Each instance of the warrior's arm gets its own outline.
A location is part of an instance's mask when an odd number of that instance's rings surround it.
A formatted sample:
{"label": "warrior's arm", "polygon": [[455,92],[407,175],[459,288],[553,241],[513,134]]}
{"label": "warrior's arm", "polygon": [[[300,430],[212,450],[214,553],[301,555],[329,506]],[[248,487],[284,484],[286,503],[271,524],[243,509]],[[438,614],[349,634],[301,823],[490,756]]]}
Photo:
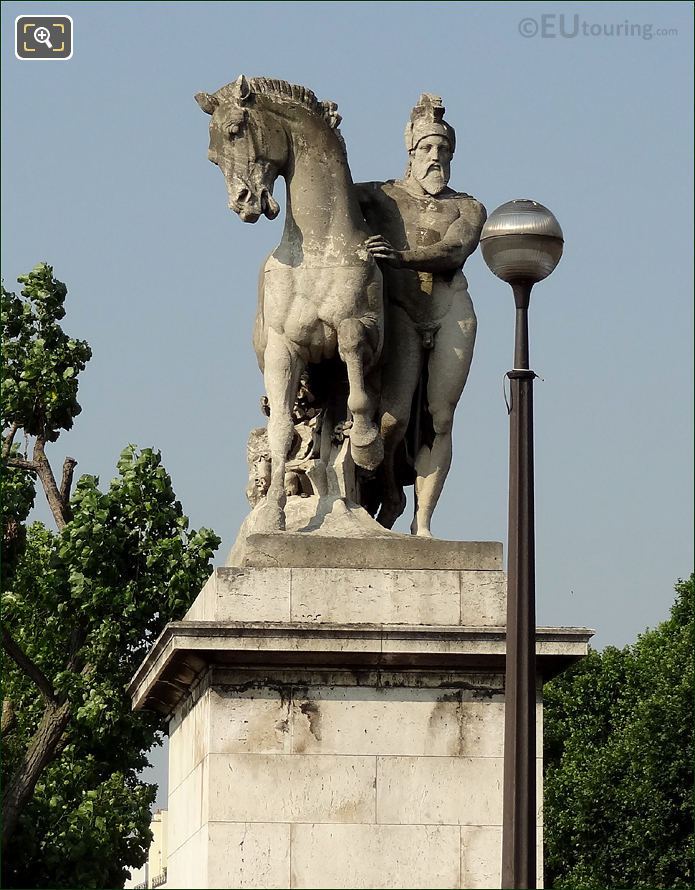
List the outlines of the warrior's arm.
{"label": "warrior's arm", "polygon": [[461,269],[466,259],[474,252],[478,245],[481,231],[486,218],[485,208],[478,201],[473,201],[463,209],[463,213],[452,223],[441,240],[430,245],[421,246],[398,251],[383,236],[375,235],[366,242],[370,252],[375,258],[386,260],[393,266],[434,273],[451,273]]}

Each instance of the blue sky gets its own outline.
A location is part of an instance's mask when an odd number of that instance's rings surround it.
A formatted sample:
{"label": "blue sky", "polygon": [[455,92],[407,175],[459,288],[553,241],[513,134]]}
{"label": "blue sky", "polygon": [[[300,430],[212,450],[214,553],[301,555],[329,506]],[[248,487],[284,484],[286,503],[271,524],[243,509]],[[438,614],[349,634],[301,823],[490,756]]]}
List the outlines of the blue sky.
{"label": "blue sky", "polygon": [[[442,95],[458,138],[451,185],[478,197],[490,210],[513,197],[532,197],[553,209],[565,232],[565,255],[553,276],[534,290],[531,309],[531,365],[545,380],[536,384],[537,587],[539,624],[594,626],[597,645],[623,644],[667,616],[674,581],[692,570],[692,5],[688,3],[111,3],[4,3],[2,7],[2,268],[6,286],[40,260],[48,260],[69,289],[65,328],[90,342],[95,354],[80,384],[83,415],[51,451],[57,465],[67,452],[107,483],[126,443],[158,446],[193,526],[210,525],[222,536],[221,563],[245,515],[245,444],[248,430],[262,422],[258,407],[262,384],[250,343],[259,265],[281,236],[281,221],[245,225],[227,209],[222,175],[206,160],[208,119],[193,101],[194,92],[213,91],[243,73],[288,79],[338,103],[355,180],[397,178],[405,168],[403,129],[410,110],[423,90]],[[506,540],[508,430],[501,381],[512,360],[514,310],[510,289],[490,274],[478,252],[465,266],[480,325],[472,371],[456,416],[454,465],[432,528],[440,538]],[[27,62],[14,59],[13,18],[26,14],[71,14],[75,24],[74,56],[70,61]],[[607,36],[603,30],[628,24],[633,36]]]}

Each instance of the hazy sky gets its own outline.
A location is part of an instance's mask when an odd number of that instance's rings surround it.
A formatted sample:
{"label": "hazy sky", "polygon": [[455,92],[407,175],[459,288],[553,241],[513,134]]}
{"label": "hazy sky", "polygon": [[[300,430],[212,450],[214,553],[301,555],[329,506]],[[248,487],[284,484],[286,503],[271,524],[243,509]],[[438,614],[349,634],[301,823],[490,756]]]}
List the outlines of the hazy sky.
{"label": "hazy sky", "polygon": [[[458,137],[450,185],[477,197],[491,210],[513,197],[533,197],[553,210],[565,231],[565,255],[552,277],[535,288],[531,308],[531,365],[543,378],[535,389],[538,623],[595,627],[595,645],[624,644],[668,615],[674,581],[692,571],[692,3],[230,3],[6,3],[2,5],[3,273],[6,286],[43,259],[69,287],[65,328],[90,342],[95,355],[81,379],[82,416],[50,451],[57,466],[68,452],[106,484],[126,443],[159,447],[192,526],[211,525],[222,537],[221,564],[247,511],[245,447],[248,429],[263,422],[257,405],[263,386],[250,344],[259,265],[281,236],[282,220],[246,225],[227,209],[223,175],[207,161],[208,119],[192,99],[196,91],[213,91],[242,73],[286,78],[337,102],[355,180],[399,178],[405,168],[404,124],[421,91],[441,94]],[[432,529],[442,539],[506,540],[508,423],[501,382],[512,361],[514,309],[510,288],[491,275],[478,252],[465,266],[480,325],[471,374],[456,416],[454,463]],[[68,61],[18,61],[14,56],[14,18],[26,14],[70,14],[74,20],[74,56]]]}

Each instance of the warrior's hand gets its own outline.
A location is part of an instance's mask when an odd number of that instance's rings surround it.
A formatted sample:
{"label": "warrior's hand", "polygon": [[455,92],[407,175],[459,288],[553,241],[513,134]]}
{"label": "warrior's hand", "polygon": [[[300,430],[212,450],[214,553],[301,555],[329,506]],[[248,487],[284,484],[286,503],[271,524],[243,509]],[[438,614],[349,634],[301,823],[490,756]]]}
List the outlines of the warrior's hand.
{"label": "warrior's hand", "polygon": [[402,261],[402,253],[394,248],[388,240],[381,235],[374,235],[366,240],[365,247],[373,258],[379,260],[384,260],[395,266],[400,266]]}

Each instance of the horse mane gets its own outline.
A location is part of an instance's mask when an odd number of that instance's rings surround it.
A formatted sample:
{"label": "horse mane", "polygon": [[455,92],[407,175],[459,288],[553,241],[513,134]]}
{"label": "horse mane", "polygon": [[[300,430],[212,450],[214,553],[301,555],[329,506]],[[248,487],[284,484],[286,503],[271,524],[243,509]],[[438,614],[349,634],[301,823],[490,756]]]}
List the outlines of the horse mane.
{"label": "horse mane", "polygon": [[343,117],[337,112],[337,103],[327,100],[318,100],[314,92],[306,87],[290,83],[286,81],[261,77],[250,78],[248,82],[252,92],[276,98],[282,102],[300,104],[319,117],[335,132],[344,150],[345,150],[345,143],[338,127]]}
{"label": "horse mane", "polygon": [[293,84],[283,80],[279,80],[262,77],[249,78],[249,85],[252,92],[276,97],[280,99],[287,99],[293,102],[297,102],[303,105],[313,112],[323,116],[324,112],[323,103],[319,102],[314,92],[304,86]]}

